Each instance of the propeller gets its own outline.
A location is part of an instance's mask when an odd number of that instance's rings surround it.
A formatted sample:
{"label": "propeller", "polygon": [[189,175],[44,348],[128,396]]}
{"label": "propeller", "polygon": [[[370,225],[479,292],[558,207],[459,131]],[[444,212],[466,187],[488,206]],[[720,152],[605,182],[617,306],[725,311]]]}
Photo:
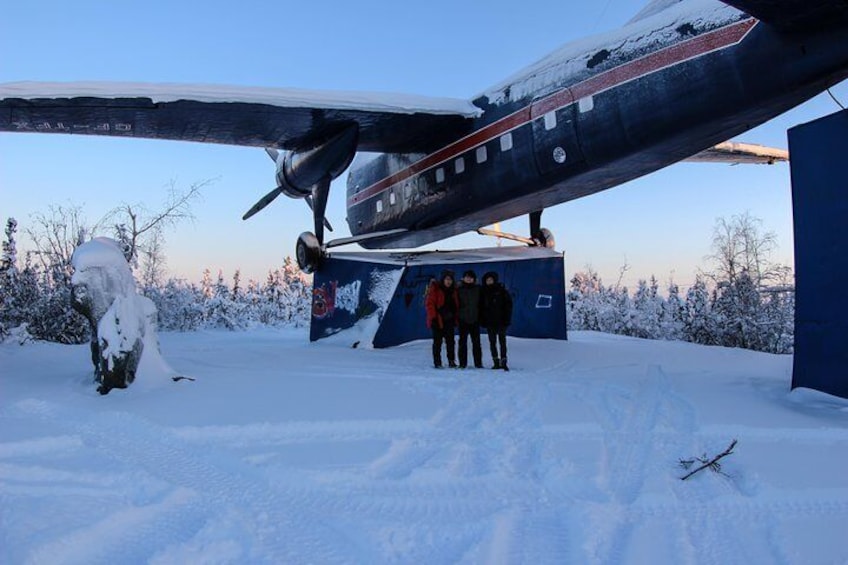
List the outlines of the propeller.
{"label": "propeller", "polygon": [[[250,208],[243,216],[243,221],[248,219],[266,207],[278,197],[286,191],[282,186],[278,186],[265,195]],[[265,147],[265,151],[276,164],[280,155],[277,149]],[[307,194],[304,198],[307,205],[315,216],[315,212],[313,200],[313,196],[315,189],[313,186],[313,193]],[[323,216],[323,224],[328,231],[333,231],[332,224]],[[323,241],[323,238],[318,239]]]}
{"label": "propeller", "polygon": [[263,209],[285,191],[279,186],[264,196],[257,202],[244,214],[242,219],[246,220],[254,215]]}
{"label": "propeller", "polygon": [[[310,193],[310,195],[306,196],[304,200],[310,209],[314,215],[315,210],[314,209],[313,197]],[[330,223],[326,217],[323,218],[323,223],[327,230],[331,232],[334,231]]]}
{"label": "propeller", "polygon": [[333,133],[310,145],[303,143],[301,147],[283,151],[269,147],[265,148],[267,155],[275,162],[277,186],[263,197],[246,212],[242,219],[246,220],[264,208],[282,194],[294,198],[304,199],[312,212],[315,233],[311,234],[310,241],[316,244],[320,255],[323,244],[325,230],[333,231],[332,226],[325,216],[331,181],[338,177],[350,166],[356,151],[358,139],[358,126],[353,122],[336,128]]}

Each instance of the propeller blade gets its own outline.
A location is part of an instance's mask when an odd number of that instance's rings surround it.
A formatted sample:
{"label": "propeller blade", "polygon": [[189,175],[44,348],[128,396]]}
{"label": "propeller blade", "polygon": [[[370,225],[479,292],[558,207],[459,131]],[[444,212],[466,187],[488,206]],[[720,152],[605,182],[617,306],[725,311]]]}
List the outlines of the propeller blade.
{"label": "propeller blade", "polygon": [[276,163],[279,155],[279,153],[277,149],[271,148],[266,147],[265,150],[266,152],[272,160]]}
{"label": "propeller blade", "polygon": [[[313,203],[311,195],[306,195],[305,200],[309,208],[314,211]],[[332,232],[333,229],[328,219],[324,217],[323,223],[328,230]]]}
{"label": "propeller blade", "polygon": [[326,221],[325,214],[329,192],[331,179],[327,176],[313,186],[311,196],[315,234],[320,246],[324,244],[324,226]]}
{"label": "propeller blade", "polygon": [[265,195],[244,214],[243,220],[246,220],[264,208],[280,195],[284,192],[280,186]]}

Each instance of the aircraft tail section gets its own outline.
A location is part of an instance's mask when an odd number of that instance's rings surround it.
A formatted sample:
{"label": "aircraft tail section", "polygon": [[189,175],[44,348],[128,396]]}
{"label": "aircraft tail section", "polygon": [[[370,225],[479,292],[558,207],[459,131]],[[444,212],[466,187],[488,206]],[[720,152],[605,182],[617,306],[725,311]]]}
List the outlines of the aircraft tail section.
{"label": "aircraft tail section", "polygon": [[848,1],[844,0],[720,0],[724,3],[750,14],[764,23],[784,31],[807,31],[828,28],[848,26]]}

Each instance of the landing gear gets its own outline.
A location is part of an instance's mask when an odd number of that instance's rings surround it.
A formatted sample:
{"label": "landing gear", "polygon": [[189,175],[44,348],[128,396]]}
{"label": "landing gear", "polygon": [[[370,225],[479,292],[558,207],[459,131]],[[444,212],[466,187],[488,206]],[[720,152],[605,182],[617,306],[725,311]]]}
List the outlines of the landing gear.
{"label": "landing gear", "polygon": [[545,228],[541,228],[538,232],[534,233],[532,238],[536,243],[537,246],[543,247],[551,249],[555,248],[555,238],[553,234],[549,229]]}
{"label": "landing gear", "polygon": [[298,238],[296,245],[296,259],[299,268],[306,273],[312,273],[321,267],[324,257],[324,252],[320,243],[316,235],[311,232],[302,232]]}
{"label": "landing gear", "polygon": [[535,245],[538,246],[553,249],[555,246],[555,239],[552,232],[546,228],[541,228],[541,220],[542,210],[530,213],[529,217],[530,225],[530,233]]}

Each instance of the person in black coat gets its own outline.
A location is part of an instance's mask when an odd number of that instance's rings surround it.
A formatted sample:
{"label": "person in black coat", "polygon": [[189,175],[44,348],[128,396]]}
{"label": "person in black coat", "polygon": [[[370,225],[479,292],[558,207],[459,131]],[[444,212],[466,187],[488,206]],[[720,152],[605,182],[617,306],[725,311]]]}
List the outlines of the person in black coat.
{"label": "person in black coat", "polygon": [[479,312],[481,288],[477,283],[476,273],[472,270],[468,270],[463,275],[460,285],[457,290],[459,301],[458,321],[459,337],[459,347],[458,351],[460,368],[466,368],[468,361],[468,339],[471,339],[473,360],[475,368],[483,368],[480,333]]}
{"label": "person in black coat", "polygon": [[513,305],[511,295],[498,280],[498,275],[493,272],[487,272],[483,278],[483,285],[481,289],[480,308],[480,322],[487,330],[490,349],[493,361],[493,369],[509,370],[507,362],[507,354],[506,331],[511,322]]}

